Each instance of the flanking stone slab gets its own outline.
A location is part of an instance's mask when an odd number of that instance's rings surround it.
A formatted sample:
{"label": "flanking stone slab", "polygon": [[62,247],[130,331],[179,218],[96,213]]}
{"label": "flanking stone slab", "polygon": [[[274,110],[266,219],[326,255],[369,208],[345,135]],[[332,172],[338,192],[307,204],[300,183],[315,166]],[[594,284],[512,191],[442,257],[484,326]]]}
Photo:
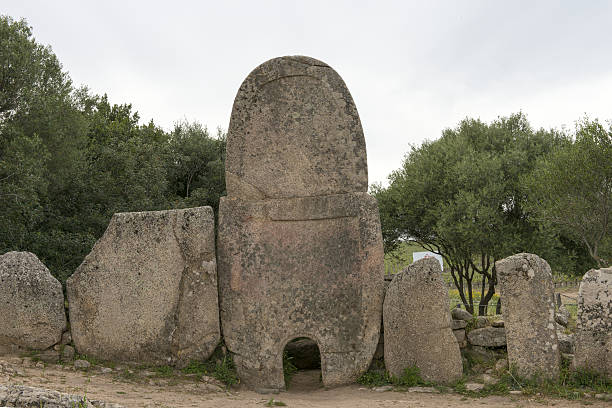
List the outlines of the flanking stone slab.
{"label": "flanking stone slab", "polygon": [[213,211],[209,206],[178,210],[124,213],[114,214],[106,231],[77,270],[67,281],[72,337],[78,352],[98,359],[141,363],[185,365],[192,359],[205,359],[210,356],[220,339]]}
{"label": "flanking stone slab", "polygon": [[64,298],[61,284],[35,255],[29,252],[8,252],[0,257],[0,352],[23,349],[42,350],[52,346],[60,341],[67,324],[64,307]]}
{"label": "flanking stone slab", "polygon": [[357,111],[349,92],[339,75],[324,63],[311,58],[298,56],[277,58],[260,65],[243,82],[235,100],[228,132],[226,170],[227,196],[220,201],[218,238],[220,307],[224,340],[234,359],[242,383],[261,392],[285,389],[282,356],[286,344],[297,337],[306,337],[316,342],[321,354],[322,381],[326,387],[354,382],[368,367],[378,344],[383,294],[384,257],[377,201],[367,194],[367,169],[364,137]]}
{"label": "flanking stone slab", "polygon": [[588,271],[583,277],[579,288],[578,303],[577,330],[575,336],[575,344],[574,367],[579,368],[585,368],[596,371],[608,376],[612,376],[612,268],[603,268],[601,269]]}
{"label": "flanking stone slab", "polygon": [[383,314],[385,341],[384,352],[386,369],[394,376],[401,376],[406,368],[413,366],[419,367],[421,376],[426,380],[441,383],[451,383],[462,377],[462,361],[458,341],[451,328],[451,317],[448,290],[442,279],[442,272],[438,261],[433,258],[424,258],[410,265],[402,272],[395,275],[385,295]]}
{"label": "flanking stone slab", "polygon": [[555,322],[555,314],[554,291],[551,269],[546,261],[534,254],[520,253],[496,262],[500,294],[504,304],[503,312],[509,364],[515,366],[521,376],[556,379],[559,374],[560,357]]}

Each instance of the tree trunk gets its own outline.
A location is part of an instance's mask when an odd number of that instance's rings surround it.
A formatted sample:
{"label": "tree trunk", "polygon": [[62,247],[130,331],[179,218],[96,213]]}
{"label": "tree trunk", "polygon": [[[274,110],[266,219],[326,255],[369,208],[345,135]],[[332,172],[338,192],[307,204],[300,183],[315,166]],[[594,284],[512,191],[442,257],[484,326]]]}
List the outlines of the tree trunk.
{"label": "tree trunk", "polygon": [[495,266],[494,265],[491,274],[489,279],[488,277],[488,286],[486,294],[484,294],[485,283],[485,279],[487,279],[487,276],[483,274],[483,278],[481,296],[481,300],[479,304],[479,316],[486,316],[487,314],[488,304],[495,292],[496,274]]}

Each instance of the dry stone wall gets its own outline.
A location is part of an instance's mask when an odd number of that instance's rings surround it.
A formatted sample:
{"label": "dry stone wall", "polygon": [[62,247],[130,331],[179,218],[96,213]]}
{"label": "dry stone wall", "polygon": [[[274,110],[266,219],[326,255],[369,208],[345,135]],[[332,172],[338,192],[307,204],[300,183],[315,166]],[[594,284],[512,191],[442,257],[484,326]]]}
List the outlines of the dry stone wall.
{"label": "dry stone wall", "polygon": [[286,344],[296,337],[306,337],[316,341],[320,351],[323,383],[328,386],[353,382],[368,367],[378,342],[382,306],[384,265],[381,230],[376,200],[367,194],[367,173],[365,143],[358,114],[349,92],[339,75],[324,63],[308,57],[283,57],[268,61],[255,69],[244,81],[235,99],[228,135],[226,169],[227,195],[220,202],[218,238],[220,305],[223,334],[228,349],[234,353],[239,376],[246,385],[262,391],[284,389],[282,354]]}
{"label": "dry stone wall", "polygon": [[78,352],[98,359],[156,364],[186,365],[191,359],[208,359],[220,339],[213,211],[209,206],[189,209],[115,214],[106,231],[77,270],[67,281],[67,289],[73,342]]}

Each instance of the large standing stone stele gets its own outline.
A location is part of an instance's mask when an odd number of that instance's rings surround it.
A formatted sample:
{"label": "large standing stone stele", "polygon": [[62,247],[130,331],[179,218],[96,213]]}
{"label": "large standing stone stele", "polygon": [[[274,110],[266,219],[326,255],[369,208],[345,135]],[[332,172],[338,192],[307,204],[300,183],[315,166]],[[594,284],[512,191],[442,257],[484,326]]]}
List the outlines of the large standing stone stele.
{"label": "large standing stone stele", "polygon": [[612,268],[604,268],[597,270],[590,270],[583,277],[580,285],[578,299],[578,315],[575,347],[574,364],[575,368],[584,368],[595,371],[608,376],[612,376]]}
{"label": "large standing stone stele", "polygon": [[343,81],[335,71],[322,62],[306,57],[283,57],[268,61],[255,69],[242,84],[235,100],[227,140],[226,178],[228,195],[220,202],[218,244],[221,318],[224,338],[229,350],[235,354],[235,362],[242,382],[257,389],[283,389],[284,385],[282,356],[286,344],[297,336],[315,340],[320,350],[323,383],[328,386],[353,382],[368,367],[377,345],[382,307],[383,263],[382,237],[376,200],[367,194],[367,169],[364,137],[355,105]]}
{"label": "large standing stone stele", "polygon": [[34,254],[27,252],[10,252],[0,256],[0,352],[5,348],[9,351],[15,347],[19,349],[33,349],[40,350],[45,349],[59,342],[67,324],[64,307],[64,298],[61,283],[53,277],[47,268]]}
{"label": "large standing stone stele", "polygon": [[496,262],[496,266],[501,297],[504,303],[503,311],[508,353],[509,366],[515,366],[521,376],[556,379],[559,374],[560,357],[555,322],[554,291],[551,268],[545,260],[533,254],[520,253]]}
{"label": "large standing stone stele", "polygon": [[451,317],[448,290],[442,279],[442,273],[439,262],[434,258],[426,258],[413,263],[400,273],[395,275],[385,295],[383,313],[385,343],[384,347],[385,365],[390,374],[398,377],[402,375],[405,369],[414,366],[419,367],[421,376],[426,380],[441,383],[451,383],[461,378],[463,370],[460,348],[451,328]]}
{"label": "large standing stone stele", "polygon": [[191,359],[207,359],[220,340],[213,212],[210,206],[179,210],[114,214],[106,231],[77,270],[67,281],[67,286],[72,336],[78,352],[98,359],[156,364],[186,365]]}

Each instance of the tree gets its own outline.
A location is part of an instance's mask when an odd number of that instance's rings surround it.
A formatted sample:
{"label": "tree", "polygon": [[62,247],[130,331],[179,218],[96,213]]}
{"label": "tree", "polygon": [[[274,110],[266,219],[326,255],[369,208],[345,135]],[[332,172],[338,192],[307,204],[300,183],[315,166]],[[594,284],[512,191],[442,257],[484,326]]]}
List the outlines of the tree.
{"label": "tree", "polygon": [[225,175],[224,171],[225,155],[225,134],[218,128],[216,137],[211,137],[207,128],[196,122],[190,123],[186,121],[177,123],[169,138],[170,154],[169,171],[169,183],[171,192],[175,197],[174,207],[211,205],[217,213],[219,200],[225,193]]}
{"label": "tree", "polygon": [[35,42],[30,28],[24,20],[16,21],[6,16],[0,16],[0,206],[3,210],[0,216],[0,251],[20,249],[31,249],[40,231],[40,222],[45,219],[47,208],[45,198],[52,194],[53,183],[68,177],[55,177],[70,160],[66,160],[69,155],[65,148],[72,136],[72,129],[78,129],[75,123],[70,97],[72,89],[71,83],[51,49]]}
{"label": "tree", "polygon": [[25,20],[14,21],[11,17],[0,15],[0,123],[9,119],[17,112],[26,112],[36,98],[53,94],[65,95],[71,92],[71,81],[63,71],[59,62],[50,48],[37,43],[32,36],[32,32]]}
{"label": "tree", "polygon": [[454,129],[446,129],[439,140],[424,143],[418,148],[414,147],[406,157],[402,167],[389,176],[390,184],[388,188],[374,186],[373,191],[379,202],[385,247],[389,250],[404,240],[413,240],[425,248],[442,256],[449,267],[453,281],[467,310],[474,313],[473,285],[475,273],[481,276],[480,287],[482,296],[479,305],[479,314],[486,314],[487,305],[495,292],[496,277],[495,260],[525,249],[539,231],[529,223],[523,211],[524,193],[518,177],[530,171],[536,158],[550,150],[561,136],[553,132],[533,131],[523,114],[519,113],[506,118],[501,118],[488,125],[479,120],[465,119]]}
{"label": "tree", "polygon": [[63,282],[76,269],[95,242],[104,232],[112,215],[117,212],[155,210],[210,205],[217,211],[220,197],[225,194],[224,168],[225,154],[225,135],[218,129],[216,137],[211,137],[205,127],[197,123],[180,122],[170,134],[151,122],[141,125],[139,115],[130,104],[112,104],[106,95],[100,96],[91,94],[86,87],[75,89],[50,47],[39,44],[32,35],[32,30],[24,20],[16,21],[7,16],[0,16],[0,209],[0,254],[12,250],[33,251],[48,266],[52,274]]}
{"label": "tree", "polygon": [[548,155],[539,159],[533,172],[523,178],[529,197],[528,208],[534,218],[540,222],[559,228],[563,233],[584,245],[592,259],[601,267],[609,266],[612,253],[611,220],[612,198],[612,123],[607,129],[596,120],[585,118],[576,123],[575,138],[560,146]]}

